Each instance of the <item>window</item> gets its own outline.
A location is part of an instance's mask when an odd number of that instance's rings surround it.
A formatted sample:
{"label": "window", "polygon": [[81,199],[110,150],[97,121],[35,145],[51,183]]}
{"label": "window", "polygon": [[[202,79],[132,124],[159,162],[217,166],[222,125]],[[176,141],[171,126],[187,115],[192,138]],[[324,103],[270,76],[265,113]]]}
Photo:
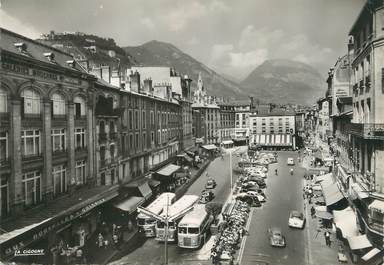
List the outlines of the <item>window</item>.
{"label": "window", "polygon": [[152,111],[150,111],[150,119],[151,125],[154,125],[155,124],[154,119],[154,112]]}
{"label": "window", "polygon": [[4,113],[8,112],[7,107],[7,93],[5,89],[1,88],[0,89],[0,113]]}
{"label": "window", "polygon": [[52,135],[52,150],[53,152],[60,151],[64,151],[66,148],[66,136],[65,129],[54,129],[51,131]]}
{"label": "window", "polygon": [[30,172],[23,174],[22,179],[22,186],[23,198],[25,206],[30,206],[39,203],[41,200],[41,173],[38,171],[33,171],[35,172]]}
{"label": "window", "polygon": [[75,181],[77,185],[85,184],[86,182],[86,161],[82,160],[83,161],[76,161],[75,168]]}
{"label": "window", "polygon": [[139,136],[137,133],[135,136],[135,148],[139,148]]}
{"label": "window", "polygon": [[131,133],[129,136],[129,144],[130,148],[133,148],[133,136]]}
{"label": "window", "polygon": [[27,114],[40,114],[40,96],[35,90],[29,89],[27,89],[23,91],[21,95],[23,97],[24,103],[24,113]]}
{"label": "window", "polygon": [[136,109],[135,114],[135,119],[134,117],[135,121],[135,129],[139,129],[139,121],[138,112]]}
{"label": "window", "polygon": [[154,133],[152,130],[151,135],[151,145],[153,145],[155,140],[154,137]]}
{"label": "window", "polygon": [[53,174],[52,172],[53,177],[54,195],[64,193],[68,190],[67,189],[66,169],[64,165],[59,165],[61,166],[57,166],[53,167]]}
{"label": "window", "polygon": [[78,96],[74,98],[75,111],[74,112],[76,118],[81,118],[79,117],[84,116],[86,115],[85,110],[85,102],[83,98]]}
{"label": "window", "polygon": [[51,101],[52,99],[52,114],[55,115],[65,115],[66,110],[65,105],[66,103],[64,98],[62,95],[55,93],[52,96]]}
{"label": "window", "polygon": [[24,130],[21,135],[22,139],[22,154],[25,156],[34,155],[38,155],[41,153],[40,138],[40,131],[38,130]]}
{"label": "window", "polygon": [[8,158],[8,132],[0,132],[0,161],[5,160]]}
{"label": "window", "polygon": [[158,136],[157,135],[158,140],[157,138],[158,141],[158,144],[161,144],[161,130],[159,129],[157,134]]}
{"label": "window", "polygon": [[81,149],[86,147],[85,129],[86,128],[75,128],[75,148],[77,149]]}
{"label": "window", "polygon": [[115,144],[110,144],[110,155],[111,159],[114,159],[116,155],[115,152]]}
{"label": "window", "polygon": [[129,129],[131,129],[132,131],[133,127],[133,117],[132,112],[133,111],[129,110]]}
{"label": "window", "polygon": [[142,126],[145,130],[146,126],[146,112],[144,111],[142,111]]}
{"label": "window", "polygon": [[147,145],[146,147],[147,140],[146,142],[146,133],[143,133],[143,139],[142,143],[143,149],[146,149]]}
{"label": "window", "polygon": [[0,216],[4,216],[8,215],[9,209],[9,198],[8,179],[8,175],[1,175],[0,182]]}

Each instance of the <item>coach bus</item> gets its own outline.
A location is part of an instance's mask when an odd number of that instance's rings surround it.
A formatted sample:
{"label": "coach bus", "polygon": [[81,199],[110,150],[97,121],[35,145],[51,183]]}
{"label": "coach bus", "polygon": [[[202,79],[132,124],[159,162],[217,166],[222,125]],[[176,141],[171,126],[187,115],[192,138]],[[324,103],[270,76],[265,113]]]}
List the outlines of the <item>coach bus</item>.
{"label": "coach bus", "polygon": [[213,216],[208,214],[205,209],[205,205],[199,204],[194,207],[194,208],[191,212],[187,213],[181,220],[178,225],[178,246],[182,248],[198,248],[204,243],[206,235],[213,220]]}
{"label": "coach bus", "polygon": [[[164,193],[163,193],[150,204],[146,207],[144,208],[147,210],[153,213],[158,215],[161,214],[166,207],[171,205],[175,200],[175,193],[166,192]],[[145,236],[148,237],[153,237],[157,234],[155,234],[155,229],[156,219],[153,218],[143,213],[139,213],[137,217],[137,224],[139,228],[139,230],[143,231]]]}
{"label": "coach bus", "polygon": [[[182,197],[173,204],[166,209],[163,210],[161,216],[165,218],[168,214],[169,219],[168,220],[168,233],[167,242],[174,242],[178,239],[176,234],[178,221],[186,214],[187,209],[195,204],[199,200],[199,196],[195,195],[185,195]],[[165,222],[157,221],[155,231],[156,229],[156,241],[166,241],[165,234],[165,229],[166,225]]]}

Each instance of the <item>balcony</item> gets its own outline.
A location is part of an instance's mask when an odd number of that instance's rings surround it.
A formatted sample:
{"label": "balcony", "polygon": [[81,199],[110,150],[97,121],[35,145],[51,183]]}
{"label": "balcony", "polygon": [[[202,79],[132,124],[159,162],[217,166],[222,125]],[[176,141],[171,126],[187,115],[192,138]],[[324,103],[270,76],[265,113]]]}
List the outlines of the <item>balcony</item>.
{"label": "balcony", "polygon": [[348,131],[353,135],[363,137],[364,139],[379,140],[384,140],[384,124],[375,123],[365,123],[367,124],[359,123],[351,123],[347,125],[346,130],[347,131]]}

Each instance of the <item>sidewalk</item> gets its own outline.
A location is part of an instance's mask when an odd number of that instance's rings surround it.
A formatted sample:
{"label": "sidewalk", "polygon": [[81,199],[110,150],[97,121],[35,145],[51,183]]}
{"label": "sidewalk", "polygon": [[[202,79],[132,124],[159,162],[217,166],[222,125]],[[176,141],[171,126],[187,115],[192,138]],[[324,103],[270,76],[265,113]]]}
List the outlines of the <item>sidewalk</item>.
{"label": "sidewalk", "polygon": [[[326,246],[325,239],[324,235],[325,229],[319,228],[319,221],[320,221],[318,217],[311,217],[310,210],[313,204],[309,204],[307,200],[304,201],[304,206],[307,223],[306,224],[306,228],[308,244],[308,261],[309,265],[330,265],[339,263],[338,256],[339,250],[346,249],[342,242],[337,239],[335,233],[331,229],[327,230],[331,233],[331,247]],[[302,167],[308,169],[310,161],[310,157],[305,157],[302,161]],[[348,261],[348,262],[342,264],[353,264],[351,261],[347,251],[343,251]],[[307,180],[303,179],[303,187],[307,184]]]}

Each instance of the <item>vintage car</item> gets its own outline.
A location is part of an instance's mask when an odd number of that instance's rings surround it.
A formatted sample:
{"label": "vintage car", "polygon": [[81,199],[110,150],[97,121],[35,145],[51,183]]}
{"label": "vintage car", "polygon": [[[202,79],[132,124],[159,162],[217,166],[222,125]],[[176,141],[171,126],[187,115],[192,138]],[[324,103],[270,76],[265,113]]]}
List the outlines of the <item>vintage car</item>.
{"label": "vintage car", "polygon": [[268,229],[270,245],[274,247],[286,247],[286,242],[285,238],[282,233],[280,228],[276,227],[273,227]]}
{"label": "vintage car", "polygon": [[294,160],[293,158],[289,157],[287,160],[287,165],[295,165]]}
{"label": "vintage car", "polygon": [[207,189],[214,189],[216,186],[216,182],[215,180],[210,178],[211,179],[208,179],[206,184],[205,187]]}
{"label": "vintage car", "polygon": [[305,224],[305,219],[304,214],[297,211],[291,211],[289,217],[288,223],[289,227],[303,229]]}

